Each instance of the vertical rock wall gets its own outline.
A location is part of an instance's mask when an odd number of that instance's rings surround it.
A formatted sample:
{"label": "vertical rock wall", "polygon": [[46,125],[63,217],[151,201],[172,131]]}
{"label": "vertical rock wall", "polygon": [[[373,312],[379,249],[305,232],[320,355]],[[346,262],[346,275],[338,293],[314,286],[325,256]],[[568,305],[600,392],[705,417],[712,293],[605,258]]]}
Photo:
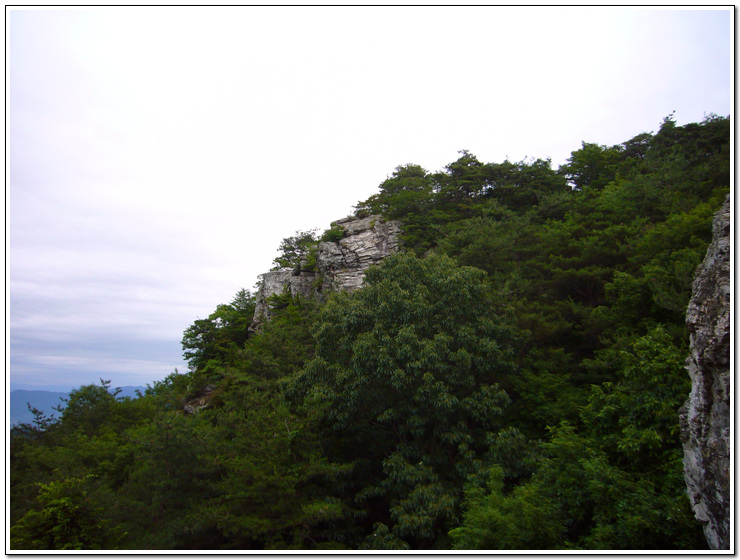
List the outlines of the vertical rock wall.
{"label": "vertical rock wall", "polygon": [[294,296],[311,297],[333,290],[354,290],[361,287],[367,268],[380,262],[398,249],[401,229],[399,221],[386,221],[381,216],[373,215],[363,218],[351,217],[332,222],[331,226],[341,226],[346,234],[338,242],[320,242],[314,270],[308,271],[302,269],[273,271],[262,274],[260,287],[256,294],[256,306],[252,329],[257,330],[264,321],[269,320],[271,313],[271,309],[267,300],[270,296],[288,291]]}
{"label": "vertical rock wall", "polygon": [[730,268],[730,200],[729,194],[723,206],[715,215],[713,226],[713,240],[694,280],[691,300],[687,310],[687,325],[690,336],[690,355],[686,362],[692,385],[690,396],[680,411],[681,432],[684,454],[684,473],[689,497],[696,517],[703,525],[707,541],[711,549],[730,549],[730,543]]}

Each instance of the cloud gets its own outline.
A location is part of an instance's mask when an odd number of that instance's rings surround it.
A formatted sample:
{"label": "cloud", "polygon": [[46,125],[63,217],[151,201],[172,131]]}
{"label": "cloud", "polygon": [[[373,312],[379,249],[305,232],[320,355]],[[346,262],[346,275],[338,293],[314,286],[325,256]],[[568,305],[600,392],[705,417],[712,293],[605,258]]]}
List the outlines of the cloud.
{"label": "cloud", "polygon": [[[187,369],[183,363],[172,360],[172,355],[177,352],[177,344],[171,340],[145,340],[123,336],[119,331],[104,330],[98,332],[98,337],[84,340],[55,341],[18,338],[14,341],[15,350],[11,353],[10,362],[14,377],[11,381],[11,389],[22,388],[36,388],[50,390],[68,390],[79,385],[98,383],[101,378],[112,380],[114,386],[133,385],[143,386],[164,378],[176,369],[183,372]],[[39,347],[44,351],[39,353]]]}
{"label": "cloud", "polygon": [[105,377],[120,385],[161,378],[182,363],[180,340],[184,329],[232,298],[239,288],[252,288],[259,274],[269,269],[281,239],[300,229],[326,228],[371,194],[396,166],[412,162],[437,172],[466,148],[484,162],[547,156],[559,165],[584,141],[613,145],[656,127],[674,109],[679,123],[701,120],[704,112],[729,113],[731,105],[731,10],[698,11],[603,8],[424,8],[116,7],[8,11],[7,95],[8,179],[7,246],[11,382],[73,386]]}

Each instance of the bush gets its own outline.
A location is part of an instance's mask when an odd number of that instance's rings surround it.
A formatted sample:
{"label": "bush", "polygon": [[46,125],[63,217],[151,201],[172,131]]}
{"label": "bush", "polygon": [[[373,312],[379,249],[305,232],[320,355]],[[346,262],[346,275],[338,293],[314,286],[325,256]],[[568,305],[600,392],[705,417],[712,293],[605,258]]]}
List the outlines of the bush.
{"label": "bush", "polygon": [[342,226],[338,225],[333,225],[330,229],[325,231],[321,237],[319,241],[328,242],[337,242],[344,238],[346,234],[345,230]]}

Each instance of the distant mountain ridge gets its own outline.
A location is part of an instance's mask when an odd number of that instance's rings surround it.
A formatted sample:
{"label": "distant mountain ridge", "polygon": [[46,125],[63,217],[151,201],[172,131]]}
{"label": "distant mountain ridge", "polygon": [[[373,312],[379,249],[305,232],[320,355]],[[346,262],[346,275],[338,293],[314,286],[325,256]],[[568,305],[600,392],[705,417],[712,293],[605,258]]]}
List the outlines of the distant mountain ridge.
{"label": "distant mountain ridge", "polygon": [[[64,407],[65,403],[62,399],[69,397],[70,392],[64,392],[37,390],[18,390],[10,391],[9,407],[10,417],[10,428],[21,423],[27,423],[33,421],[34,416],[28,408],[29,403],[35,408],[40,410],[48,416],[54,415],[55,417],[59,417],[61,413],[53,408],[59,406]],[[142,392],[147,388],[144,386],[123,386],[119,395],[123,396],[135,397],[137,389]]]}

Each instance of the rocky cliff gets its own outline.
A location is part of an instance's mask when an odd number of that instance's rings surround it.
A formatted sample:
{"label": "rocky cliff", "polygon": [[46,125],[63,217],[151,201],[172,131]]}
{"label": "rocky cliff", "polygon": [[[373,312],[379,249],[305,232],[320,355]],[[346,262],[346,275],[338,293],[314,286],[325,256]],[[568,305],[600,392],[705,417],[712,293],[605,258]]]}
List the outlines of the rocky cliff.
{"label": "rocky cliff", "polygon": [[707,541],[711,549],[730,549],[730,276],[730,200],[728,196],[722,208],[715,214],[713,226],[713,239],[703,262],[699,267],[693,284],[692,295],[687,312],[687,325],[690,335],[690,355],[687,361],[687,367],[692,383],[691,395],[680,411],[681,431],[684,454],[684,472],[688,492],[696,518],[703,524]]}
{"label": "rocky cliff", "polygon": [[396,221],[386,221],[380,216],[372,215],[363,218],[351,217],[332,222],[332,229],[342,229],[343,237],[337,241],[323,241],[318,244],[315,266],[307,268],[304,263],[296,268],[268,272],[261,275],[259,288],[256,294],[256,306],[252,329],[257,330],[263,322],[270,318],[271,310],[268,298],[273,295],[289,292],[294,296],[315,297],[333,290],[355,290],[362,285],[365,271],[369,266],[377,264],[399,248],[400,223]]}

